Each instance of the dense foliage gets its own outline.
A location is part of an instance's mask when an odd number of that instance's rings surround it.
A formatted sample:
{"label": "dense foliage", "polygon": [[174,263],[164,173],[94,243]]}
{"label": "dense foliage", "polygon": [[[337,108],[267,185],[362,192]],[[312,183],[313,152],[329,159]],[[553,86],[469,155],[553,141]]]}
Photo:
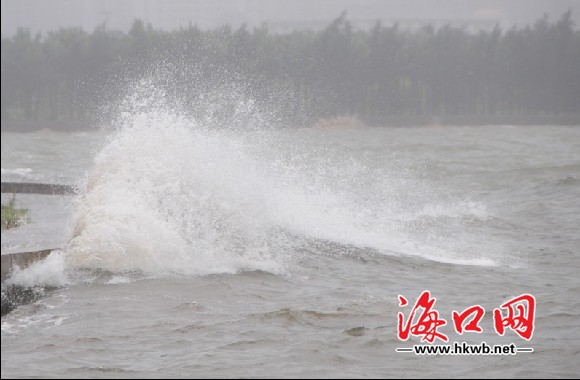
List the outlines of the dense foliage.
{"label": "dense foliage", "polygon": [[337,114],[354,114],[369,123],[382,124],[394,116],[423,116],[429,118],[450,115],[535,115],[580,113],[580,35],[568,12],[553,23],[546,16],[530,26],[505,30],[500,28],[476,33],[450,26],[439,28],[427,27],[413,31],[402,30],[396,26],[385,27],[379,23],[370,31],[354,30],[344,14],[322,31],[299,31],[283,35],[272,34],[264,27],[250,31],[243,27],[235,31],[228,27],[207,31],[192,26],[171,32],[156,30],[140,21],[135,21],[129,33],[108,30],[103,25],[90,34],[80,29],[69,28],[35,36],[24,29],[1,41],[1,116],[3,122],[25,120],[91,122],[111,102],[122,95],[128,84],[144,72],[165,66],[170,67],[164,75],[172,95],[193,108],[196,98],[206,87],[229,81],[237,82],[259,102],[277,103],[291,123],[302,123]]}

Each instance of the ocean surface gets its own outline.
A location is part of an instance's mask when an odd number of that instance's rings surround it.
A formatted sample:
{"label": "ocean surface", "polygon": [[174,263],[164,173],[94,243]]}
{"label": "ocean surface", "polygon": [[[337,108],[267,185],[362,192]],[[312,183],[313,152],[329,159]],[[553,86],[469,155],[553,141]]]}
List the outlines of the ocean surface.
{"label": "ocean surface", "polygon": [[[514,127],[510,126],[329,129],[211,129],[166,115],[146,114],[115,130],[77,133],[38,132],[26,134],[1,133],[2,180],[70,184],[80,189],[75,197],[16,195],[17,204],[30,210],[30,223],[18,229],[2,232],[2,253],[45,248],[60,248],[44,262],[15,273],[9,283],[35,289],[40,297],[2,317],[1,378],[28,377],[475,377],[579,377],[580,368],[580,127]],[[399,307],[399,295],[408,299],[411,306],[426,289],[437,300],[433,308],[449,323],[437,329],[453,342],[513,344],[535,351],[502,356],[445,356],[395,352],[422,343],[418,335],[401,342],[397,334],[397,314],[409,317],[412,306]],[[493,327],[493,309],[524,293],[536,298],[535,323],[532,340],[526,341],[509,328],[501,337]],[[481,333],[455,333],[451,313],[477,304],[485,308]]]}

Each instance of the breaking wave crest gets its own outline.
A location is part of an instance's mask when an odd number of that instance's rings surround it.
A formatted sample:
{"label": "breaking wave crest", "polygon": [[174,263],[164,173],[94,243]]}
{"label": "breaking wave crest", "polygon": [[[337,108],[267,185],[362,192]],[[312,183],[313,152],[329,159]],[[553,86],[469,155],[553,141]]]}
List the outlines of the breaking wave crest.
{"label": "breaking wave crest", "polygon": [[[449,231],[439,231],[438,226],[453,220],[452,227],[461,230],[461,224],[488,220],[490,215],[484,204],[472,201],[442,202],[433,190],[405,170],[383,161],[376,161],[353,143],[348,131],[329,131],[310,129],[273,129],[252,107],[252,102],[244,101],[230,114],[242,113],[228,128],[214,126],[210,117],[197,118],[183,115],[159,101],[157,94],[154,102],[132,99],[131,111],[123,114],[85,179],[84,190],[78,197],[74,216],[72,237],[62,253],[68,269],[94,269],[115,272],[142,272],[154,275],[198,275],[258,270],[279,274],[288,272],[288,265],[303,251],[297,248],[314,240],[365,248],[389,256],[410,256],[447,263],[474,265],[494,265],[494,261],[486,257],[466,255],[470,244],[463,241],[461,233],[448,237]],[[356,130],[354,134],[373,133]]]}

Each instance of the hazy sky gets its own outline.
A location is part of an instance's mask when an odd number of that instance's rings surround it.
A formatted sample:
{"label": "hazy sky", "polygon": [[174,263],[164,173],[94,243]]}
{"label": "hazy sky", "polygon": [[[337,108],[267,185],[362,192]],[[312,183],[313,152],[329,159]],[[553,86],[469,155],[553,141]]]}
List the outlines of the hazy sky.
{"label": "hazy sky", "polygon": [[546,13],[553,19],[557,18],[568,9],[573,9],[573,16],[577,24],[580,17],[580,0],[1,0],[1,30],[3,36],[10,36],[20,26],[43,32],[61,27],[79,26],[91,32],[97,25],[104,23],[111,29],[128,30],[133,20],[139,18],[151,23],[155,28],[172,29],[192,23],[204,28],[211,28],[225,24],[237,26],[245,23],[250,26],[268,23],[272,31],[285,31],[295,28],[321,28],[346,9],[350,18],[358,27],[365,27],[373,24],[375,20],[380,19],[388,23],[400,20],[402,26],[412,27],[425,22],[440,24],[446,23],[465,24],[469,23],[475,26],[488,27],[498,22],[505,26],[529,24]]}

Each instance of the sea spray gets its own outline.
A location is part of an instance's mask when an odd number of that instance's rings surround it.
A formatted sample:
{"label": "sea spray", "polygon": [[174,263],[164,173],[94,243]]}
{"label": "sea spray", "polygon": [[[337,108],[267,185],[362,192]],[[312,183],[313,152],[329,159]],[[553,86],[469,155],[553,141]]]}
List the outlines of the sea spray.
{"label": "sea spray", "polygon": [[208,105],[203,113],[182,112],[153,81],[142,80],[120,108],[107,143],[95,158],[93,167],[88,171],[73,217],[74,232],[63,252],[66,270],[103,270],[116,273],[139,272],[154,276],[229,273],[251,270],[286,273],[302,252],[299,248],[312,242],[359,247],[390,256],[408,256],[456,264],[489,265],[495,263],[487,257],[469,252],[469,244],[460,235],[447,236],[429,224],[443,216],[460,227],[474,218],[484,220],[490,215],[481,202],[439,195],[448,190],[435,188],[409,168],[398,164],[393,155],[383,155],[379,162],[364,150],[381,149],[368,140],[361,153],[361,134],[373,134],[373,130],[342,131],[307,129],[277,129],[268,112],[262,113],[251,99],[234,90],[226,96],[213,94],[200,95],[200,103]]}
{"label": "sea spray", "polygon": [[[241,128],[220,129],[201,121],[173,114],[166,109],[154,106],[124,120],[125,124],[114,132],[110,142],[96,158],[74,218],[76,230],[67,250],[70,267],[101,269],[116,272],[130,270],[159,275],[182,274],[236,273],[245,270],[261,270],[283,274],[298,254],[296,248],[315,240],[372,249],[386,255],[404,255],[457,264],[490,265],[492,261],[478,257],[465,256],[462,239],[428,236],[429,245],[409,233],[409,227],[415,227],[423,220],[426,210],[451,208],[440,202],[416,178],[393,166],[379,166],[354,156],[340,134],[312,130],[306,132],[307,141],[296,138],[297,132],[255,128],[248,130]],[[485,207],[469,201],[466,207],[453,205],[452,219],[463,218],[464,211],[470,215],[474,207],[485,214]]]}
{"label": "sea spray", "polygon": [[12,269],[11,276],[2,284],[1,295],[1,314],[4,315],[13,310],[20,305],[32,302],[42,297],[45,293],[47,289],[65,286],[69,284],[69,280],[65,268],[65,257],[61,251],[53,251],[50,255],[39,261],[33,263],[24,269],[16,266]]}
{"label": "sea spray", "polygon": [[32,264],[25,268],[15,267],[10,277],[6,282],[7,285],[14,285],[26,288],[32,288],[40,285],[50,287],[58,287],[67,285],[69,281],[65,273],[66,263],[66,258],[62,251],[56,250],[45,258]]}
{"label": "sea spray", "polygon": [[126,270],[140,270],[151,273],[205,274],[210,273],[235,272],[241,269],[279,271],[283,269],[273,256],[278,238],[270,238],[276,234],[264,218],[257,169],[243,151],[242,142],[232,137],[230,132],[209,130],[196,126],[195,122],[181,119],[154,110],[145,114],[141,114],[130,124],[116,131],[111,142],[96,158],[94,167],[88,177],[86,191],[81,196],[75,218],[75,232],[67,250],[70,266],[97,268],[113,271]]}

